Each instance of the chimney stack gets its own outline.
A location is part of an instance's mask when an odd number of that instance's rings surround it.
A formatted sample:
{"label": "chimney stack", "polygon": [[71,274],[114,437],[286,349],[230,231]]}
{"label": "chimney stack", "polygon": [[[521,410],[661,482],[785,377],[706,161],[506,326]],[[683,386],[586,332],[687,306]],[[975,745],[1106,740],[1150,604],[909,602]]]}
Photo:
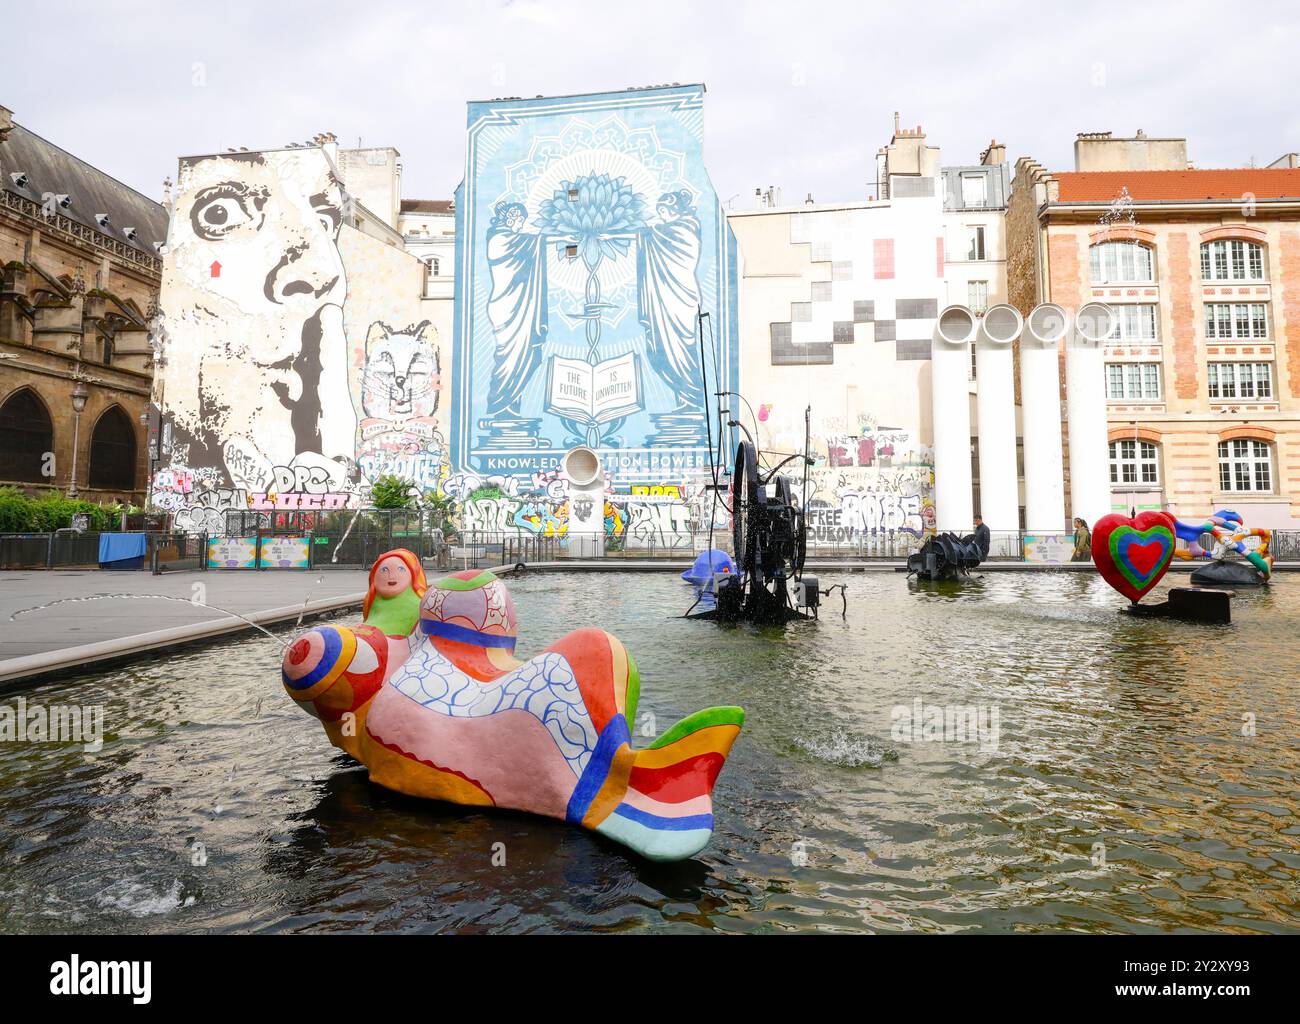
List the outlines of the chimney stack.
{"label": "chimney stack", "polygon": [[992,166],[1004,164],[1006,160],[1006,147],[993,138],[985,151],[981,154],[980,163],[985,166]]}

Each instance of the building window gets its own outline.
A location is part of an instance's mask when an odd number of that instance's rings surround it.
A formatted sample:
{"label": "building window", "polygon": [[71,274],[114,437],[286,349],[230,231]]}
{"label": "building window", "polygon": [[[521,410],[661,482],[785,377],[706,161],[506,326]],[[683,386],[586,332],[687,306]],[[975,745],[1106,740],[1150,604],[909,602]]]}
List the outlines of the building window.
{"label": "building window", "polygon": [[1159,363],[1111,363],[1106,365],[1107,383],[1107,398],[1111,401],[1126,401],[1159,400],[1161,396]]}
{"label": "building window", "polygon": [[1268,335],[1267,303],[1208,303],[1204,306],[1206,338],[1221,340],[1249,340],[1266,339]]}
{"label": "building window", "polygon": [[24,387],[12,394],[0,408],[0,480],[20,482],[52,482],[52,478],[44,474],[47,467],[52,471],[53,433],[52,423],[45,405],[33,391]]}
{"label": "building window", "polygon": [[94,489],[134,490],[136,480],[136,437],[131,421],[119,406],[113,406],[98,419],[93,432],[90,451],[89,486]]}
{"label": "building window", "polygon": [[969,281],[968,286],[968,306],[974,313],[981,314],[987,311],[988,305],[988,281]]}
{"label": "building window", "polygon": [[967,260],[974,261],[981,261],[985,259],[985,226],[970,226],[969,231],[969,246]]}
{"label": "building window", "polygon": [[1210,399],[1272,399],[1271,363],[1238,363],[1210,362],[1207,374]]}
{"label": "building window", "polygon": [[1202,244],[1201,249],[1201,268],[1203,281],[1264,281],[1265,277],[1262,245],[1238,240],[1222,240]]}
{"label": "building window", "polygon": [[1132,485],[1159,485],[1159,463],[1157,446],[1149,442],[1134,439],[1113,441],[1109,444],[1110,462],[1110,483],[1117,486]]}
{"label": "building window", "polygon": [[984,207],[987,202],[987,180],[985,175],[981,174],[961,174],[962,202],[964,207]]}
{"label": "building window", "polygon": [[1154,342],[1157,337],[1157,307],[1153,304],[1118,304],[1112,307],[1116,315],[1115,324],[1108,340],[1114,343],[1137,342]]}
{"label": "building window", "polygon": [[1124,241],[1113,241],[1095,244],[1090,247],[1091,275],[1093,284],[1153,282],[1154,278],[1153,250],[1149,247],[1136,242]]}
{"label": "building window", "polygon": [[424,261],[427,268],[428,275],[435,277],[440,275],[440,259],[437,257],[427,257]]}
{"label": "building window", "polygon": [[1249,439],[1237,439],[1229,441],[1223,441],[1218,444],[1220,490],[1226,492],[1272,492],[1272,453],[1269,445],[1261,441]]}

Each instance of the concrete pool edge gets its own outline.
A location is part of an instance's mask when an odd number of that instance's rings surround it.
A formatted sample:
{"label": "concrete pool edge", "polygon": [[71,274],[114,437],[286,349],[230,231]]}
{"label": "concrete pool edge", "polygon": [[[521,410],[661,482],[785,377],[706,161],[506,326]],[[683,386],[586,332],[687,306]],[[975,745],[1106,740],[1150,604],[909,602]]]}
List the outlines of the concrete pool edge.
{"label": "concrete pool edge", "polygon": [[[252,612],[246,615],[189,624],[8,659],[0,661],[0,695],[35,686],[94,667],[100,669],[145,659],[177,648],[194,647],[263,627],[295,621],[304,622],[361,606],[365,593],[357,593]],[[501,576],[518,570],[542,572],[586,572],[617,571],[679,573],[690,567],[688,562],[608,558],[490,566],[490,570]],[[893,561],[869,562],[820,559],[808,561],[806,568],[809,572],[898,573],[905,571],[905,566]],[[1091,563],[1071,563],[1056,565],[996,561],[983,563],[975,572],[1096,572]],[[1170,566],[1170,572],[1190,572],[1197,566],[1191,564]],[[1287,563],[1274,566],[1279,571],[1300,570],[1300,563]]]}

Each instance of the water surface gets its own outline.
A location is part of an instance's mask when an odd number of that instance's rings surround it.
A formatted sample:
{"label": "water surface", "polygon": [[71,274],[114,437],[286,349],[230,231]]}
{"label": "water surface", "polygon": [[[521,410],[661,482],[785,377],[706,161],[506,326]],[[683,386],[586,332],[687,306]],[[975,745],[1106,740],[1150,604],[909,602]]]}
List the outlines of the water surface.
{"label": "water surface", "polygon": [[[0,928],[7,932],[380,931],[1088,931],[1300,931],[1300,652],[1300,580],[1281,573],[1273,588],[1238,595],[1232,627],[1204,627],[1117,615],[1123,601],[1092,574],[990,573],[964,586],[915,584],[891,573],[823,577],[848,584],[848,619],[831,596],[819,622],[766,631],[679,620],[690,592],[673,574],[537,575],[508,580],[518,608],[524,657],[576,626],[598,625],[621,636],[642,668],[640,730],[661,732],[682,716],[710,704],[741,704],[749,718],[715,790],[716,834],[705,852],[685,864],[653,865],[591,833],[527,815],[469,810],[401,797],[373,785],[283,693],[278,680],[279,641],[260,635],[28,691],[28,702],[104,705],[106,741],[96,754],[72,745],[0,743]],[[952,712],[968,707],[997,730],[961,740],[894,728],[899,715],[921,704]]]}

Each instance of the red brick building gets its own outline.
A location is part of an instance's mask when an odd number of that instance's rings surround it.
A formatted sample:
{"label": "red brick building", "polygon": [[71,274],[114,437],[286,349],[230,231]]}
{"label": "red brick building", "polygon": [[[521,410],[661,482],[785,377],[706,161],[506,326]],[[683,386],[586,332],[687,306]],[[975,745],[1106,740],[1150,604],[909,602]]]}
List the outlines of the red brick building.
{"label": "red brick building", "polygon": [[[1071,309],[1093,299],[1114,305],[1120,320],[1105,351],[1113,508],[1119,510],[1163,508],[1189,520],[1227,506],[1241,513],[1249,526],[1300,529],[1300,169],[1292,167],[1213,169],[1179,168],[1049,172],[1030,159],[1018,160],[1008,221],[1008,272],[1010,300],[1026,312],[1037,302],[1052,301]],[[1081,137],[1080,144],[1122,142],[1130,149],[1147,139]]]}

